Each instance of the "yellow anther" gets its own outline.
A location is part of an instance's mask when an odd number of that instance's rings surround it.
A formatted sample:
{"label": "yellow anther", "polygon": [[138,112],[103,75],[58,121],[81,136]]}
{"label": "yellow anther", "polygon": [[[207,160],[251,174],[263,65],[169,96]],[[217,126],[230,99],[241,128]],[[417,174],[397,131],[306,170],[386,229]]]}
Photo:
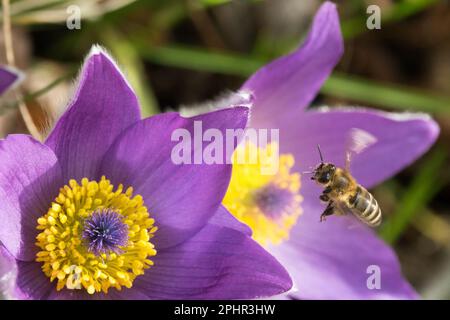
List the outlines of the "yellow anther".
{"label": "yellow anther", "polygon": [[51,216],[48,216],[47,220],[49,224],[53,225],[57,222],[56,221],[53,216],[49,215]]}
{"label": "yellow anther", "polygon": [[57,213],[61,211],[61,205],[56,203],[53,203],[52,206],[52,210]]}
{"label": "yellow anther", "polygon": [[57,284],[56,290],[59,291],[63,289],[66,285],[65,281],[58,281]]}
{"label": "yellow anther", "polygon": [[64,214],[60,214],[59,217],[60,221],[62,224],[66,223],[67,219],[67,216]]}
{"label": "yellow anther", "polygon": [[45,249],[48,251],[52,251],[56,249],[56,246],[53,244],[49,244],[45,246]]}
{"label": "yellow anther", "polygon": [[64,241],[60,241],[58,244],[59,249],[64,250],[66,247],[66,245]]}

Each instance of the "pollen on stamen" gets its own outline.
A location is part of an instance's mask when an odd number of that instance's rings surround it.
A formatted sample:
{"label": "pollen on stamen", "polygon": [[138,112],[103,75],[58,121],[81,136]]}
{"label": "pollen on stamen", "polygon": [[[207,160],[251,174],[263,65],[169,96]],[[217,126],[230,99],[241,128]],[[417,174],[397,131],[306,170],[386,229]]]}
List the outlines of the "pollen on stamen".
{"label": "pollen on stamen", "polygon": [[130,288],[135,278],[142,274],[154,264],[150,258],[156,254],[155,246],[149,241],[157,230],[140,194],[133,196],[133,188],[124,189],[123,185],[119,185],[115,190],[113,185],[103,176],[100,181],[90,181],[86,178],[82,179],[80,184],[74,180],[70,180],[68,185],[63,186],[46,214],[37,220],[37,229],[41,231],[38,235],[36,244],[41,250],[36,255],[36,261],[41,262],[43,272],[48,276],[50,281],[56,281],[56,289],[85,290],[91,295],[101,291],[107,293],[110,288],[120,290],[124,287]]}
{"label": "pollen on stamen", "polygon": [[[233,162],[233,169],[231,181],[223,202],[226,208],[239,220],[247,224],[253,230],[253,238],[262,245],[273,244],[278,244],[288,239],[291,228],[296,224],[301,212],[301,205],[302,197],[300,193],[300,174],[290,172],[295,162],[293,156],[289,154],[280,154],[279,159],[279,170],[271,175],[263,174],[262,166],[267,162],[263,160],[256,163]],[[278,146],[274,142],[266,147],[273,150],[263,150],[252,144],[248,143],[237,148],[246,148],[247,153],[256,152],[258,159],[262,155],[277,151]]]}

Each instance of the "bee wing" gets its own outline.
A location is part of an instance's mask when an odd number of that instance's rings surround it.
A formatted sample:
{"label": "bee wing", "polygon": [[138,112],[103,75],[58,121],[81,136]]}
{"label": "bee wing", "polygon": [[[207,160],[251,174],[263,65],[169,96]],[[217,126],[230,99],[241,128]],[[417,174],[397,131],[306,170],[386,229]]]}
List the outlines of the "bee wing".
{"label": "bee wing", "polygon": [[377,138],[370,133],[364,130],[357,128],[352,128],[349,133],[348,138],[346,142],[345,167],[347,171],[350,171],[350,166],[353,156],[362,152],[370,146],[377,142]]}

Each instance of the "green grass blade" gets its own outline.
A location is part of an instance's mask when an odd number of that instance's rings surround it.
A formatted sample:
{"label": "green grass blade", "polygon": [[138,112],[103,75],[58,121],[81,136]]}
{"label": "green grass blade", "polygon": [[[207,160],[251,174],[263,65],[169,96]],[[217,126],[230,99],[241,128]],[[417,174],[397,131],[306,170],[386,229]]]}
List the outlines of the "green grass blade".
{"label": "green grass blade", "polygon": [[107,47],[111,49],[114,56],[126,72],[127,77],[135,91],[139,99],[140,104],[143,116],[146,117],[150,116],[159,112],[159,109],[157,101],[151,89],[150,84],[146,77],[144,70],[144,66],[140,58],[140,55],[136,52],[135,47],[130,44],[127,40],[111,28],[103,26],[99,35],[107,46]]}
{"label": "green grass blade", "polygon": [[154,63],[169,66],[211,72],[245,77],[251,74],[261,66],[264,62],[253,59],[226,53],[210,52],[200,48],[194,48],[174,46],[149,47],[148,44],[135,41],[134,43],[137,47],[140,54],[146,59]]}
{"label": "green grass blade", "polygon": [[370,80],[340,73],[334,73],[326,82],[320,91],[325,94],[332,96],[372,105],[381,106],[395,109],[421,111],[437,114],[450,112],[450,97],[434,93],[430,93],[414,88],[410,88],[393,84],[383,84]]}
{"label": "green grass blade", "polygon": [[405,190],[402,197],[399,202],[396,210],[382,226],[379,233],[382,238],[387,242],[393,244],[402,234],[413,218],[426,209],[426,205],[443,186],[445,183],[441,177],[444,170],[444,166],[447,159],[447,152],[442,148],[438,147],[428,157],[426,161],[420,168],[409,187]]}

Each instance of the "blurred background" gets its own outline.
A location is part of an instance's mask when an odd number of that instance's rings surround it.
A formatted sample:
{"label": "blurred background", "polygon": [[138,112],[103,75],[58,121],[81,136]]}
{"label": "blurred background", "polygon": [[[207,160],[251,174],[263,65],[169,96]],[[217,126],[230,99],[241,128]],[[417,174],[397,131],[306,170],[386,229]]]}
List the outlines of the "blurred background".
{"label": "blurred background", "polygon": [[[306,0],[81,0],[74,1],[54,0],[2,0],[1,23],[5,23],[5,7],[11,17],[11,37],[15,64],[27,74],[21,95],[8,95],[0,99],[0,136],[15,132],[30,132],[42,138],[64,107],[73,90],[73,80],[92,44],[99,43],[112,53],[126,72],[139,97],[144,116],[213,98],[227,90],[236,90],[248,76],[263,64],[294,49],[305,36],[313,15],[322,1]],[[391,111],[420,111],[430,113],[441,125],[441,136],[429,153],[394,178],[372,190],[385,214],[385,222],[379,230],[380,236],[394,247],[400,258],[404,274],[425,299],[450,299],[450,172],[449,168],[450,144],[450,2],[445,0],[337,0],[345,43],[344,57],[322,89],[314,104],[341,105],[361,105]],[[381,30],[367,30],[367,6],[375,4],[381,8]],[[4,49],[9,40],[2,31],[0,38],[0,65],[9,63]]]}

